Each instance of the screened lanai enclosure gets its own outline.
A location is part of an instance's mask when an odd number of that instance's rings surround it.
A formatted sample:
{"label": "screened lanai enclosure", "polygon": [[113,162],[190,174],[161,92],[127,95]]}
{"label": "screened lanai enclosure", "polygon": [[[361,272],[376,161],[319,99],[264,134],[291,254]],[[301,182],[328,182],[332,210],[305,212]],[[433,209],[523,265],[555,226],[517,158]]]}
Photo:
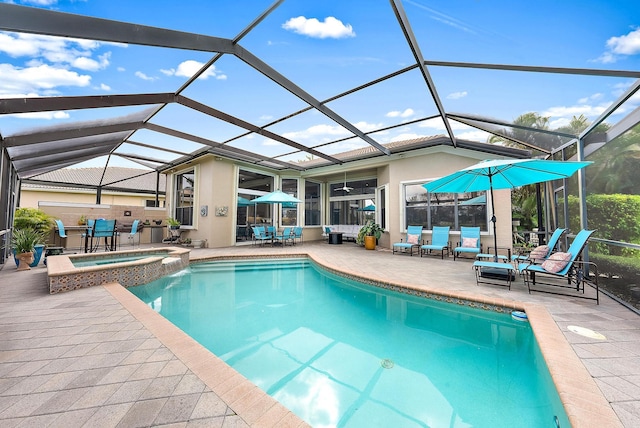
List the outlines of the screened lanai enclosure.
{"label": "screened lanai enclosure", "polygon": [[[256,173],[256,169],[273,171],[286,177],[327,170],[339,178],[363,160],[411,153],[431,145],[435,136],[454,152],[473,140],[473,150],[495,153],[482,147],[523,149],[531,157],[565,160],[592,160],[593,164],[570,179],[517,189],[512,194],[515,244],[545,238],[555,227],[568,227],[570,237],[585,227],[596,231],[587,256],[598,264],[605,289],[635,306],[640,306],[640,182],[636,177],[640,162],[640,54],[632,42],[640,38],[637,19],[608,3],[558,8],[551,2],[521,13],[508,6],[483,2],[450,2],[445,6],[419,0],[350,2],[338,1],[221,1],[211,2],[106,2],[55,2],[37,7],[0,2],[0,114],[2,211],[0,218],[5,258],[21,184],[42,180],[42,175],[63,168],[123,166],[141,168],[157,176],[208,154],[235,162],[241,172],[227,184],[238,192],[238,218],[271,218],[272,207],[241,206],[241,198],[251,199],[268,186],[287,186],[287,182],[274,183]],[[323,201],[321,185],[308,182],[303,192],[312,194],[309,224],[362,221],[373,216],[364,207],[386,208],[367,193],[380,182],[345,178],[325,183],[333,200]],[[454,195],[439,207],[443,216],[486,217],[486,202],[481,195]],[[419,195],[403,204],[404,222],[424,204],[434,204],[434,195]],[[284,207],[283,219],[296,217],[299,207]],[[341,187],[358,188],[353,194],[339,194]]]}

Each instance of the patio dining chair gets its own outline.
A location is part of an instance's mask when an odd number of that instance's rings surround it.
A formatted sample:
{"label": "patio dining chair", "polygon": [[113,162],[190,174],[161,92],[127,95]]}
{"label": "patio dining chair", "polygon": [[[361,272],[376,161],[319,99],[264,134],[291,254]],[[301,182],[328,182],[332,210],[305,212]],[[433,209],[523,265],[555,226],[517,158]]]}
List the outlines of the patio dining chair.
{"label": "patio dining chair", "polygon": [[132,224],[130,233],[128,234],[127,239],[131,244],[132,247],[135,247],[135,237],[138,236],[138,246],[140,243],[140,234],[138,233],[139,219],[135,219]]}
{"label": "patio dining chair", "polygon": [[421,242],[423,226],[421,225],[419,226],[408,226],[407,228],[406,237],[399,242],[393,244],[392,249],[392,253],[394,254],[397,252],[406,252],[408,249],[412,257],[414,248],[420,251],[420,242]]}
{"label": "patio dining chair", "polygon": [[301,226],[298,226],[293,228],[293,244],[300,243],[303,241],[303,235],[302,237],[303,229]]}
{"label": "patio dining chair", "polygon": [[284,246],[289,242],[292,246],[293,244],[293,231],[291,227],[285,227],[282,232],[281,234],[276,234],[274,238],[275,238],[274,244],[280,244]]}
{"label": "patio dining chair", "polygon": [[433,251],[441,251],[441,259],[443,259],[446,252],[448,258],[449,255],[449,250],[450,246],[449,242],[449,238],[450,226],[433,226],[432,231],[431,243],[428,242],[420,247],[420,253],[421,257],[426,254],[429,254]]}
{"label": "patio dining chair", "polygon": [[62,221],[58,219],[59,220],[55,220],[57,230],[57,234],[60,239],[60,246],[64,248],[62,240],[68,238],[66,234],[64,225]]}
{"label": "patio dining chair", "polygon": [[454,261],[463,253],[478,255],[481,251],[481,242],[480,227],[468,227],[462,226],[460,229],[460,240],[457,246],[453,249]]}
{"label": "patio dining chair", "polygon": [[92,245],[91,252],[95,252],[100,245],[101,238],[104,238],[105,251],[110,251],[115,250],[115,240],[117,231],[116,228],[116,220],[96,219],[91,234],[91,241],[93,245],[93,238],[96,238],[95,246]]}
{"label": "patio dining chair", "polygon": [[253,228],[252,226],[253,234],[253,244],[255,245],[259,243],[261,247],[262,246],[266,243],[271,243],[272,240],[270,236],[267,236],[266,231],[264,226],[254,226]]}

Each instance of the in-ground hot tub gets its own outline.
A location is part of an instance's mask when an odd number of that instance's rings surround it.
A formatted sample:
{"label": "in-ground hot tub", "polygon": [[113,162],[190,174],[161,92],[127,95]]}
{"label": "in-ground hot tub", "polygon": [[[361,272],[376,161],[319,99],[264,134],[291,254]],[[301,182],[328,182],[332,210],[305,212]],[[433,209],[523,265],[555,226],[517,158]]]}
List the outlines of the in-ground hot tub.
{"label": "in-ground hot tub", "polygon": [[144,284],[180,270],[189,265],[189,249],[177,247],[163,247],[159,248],[153,248],[90,254],[56,255],[47,258],[48,281],[51,294],[115,282],[127,287]]}

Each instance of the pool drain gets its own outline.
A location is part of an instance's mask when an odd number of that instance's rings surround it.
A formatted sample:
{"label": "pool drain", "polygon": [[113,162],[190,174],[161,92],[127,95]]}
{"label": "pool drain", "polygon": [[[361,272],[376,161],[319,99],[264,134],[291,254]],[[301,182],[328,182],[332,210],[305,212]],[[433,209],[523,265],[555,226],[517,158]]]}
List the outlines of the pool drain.
{"label": "pool drain", "polygon": [[386,358],[381,360],[381,366],[386,369],[390,369],[394,367],[394,362],[390,359],[386,359]]}

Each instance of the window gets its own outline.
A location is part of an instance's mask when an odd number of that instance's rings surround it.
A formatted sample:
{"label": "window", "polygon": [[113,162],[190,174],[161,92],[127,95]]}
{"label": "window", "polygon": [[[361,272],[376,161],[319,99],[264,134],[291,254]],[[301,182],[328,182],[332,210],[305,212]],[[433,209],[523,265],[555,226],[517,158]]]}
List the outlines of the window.
{"label": "window", "polygon": [[458,230],[462,226],[479,226],[483,232],[487,230],[486,192],[475,192],[459,194],[449,193],[428,193],[422,184],[406,184],[404,188],[405,200],[405,225],[421,225],[428,230],[435,226],[450,226],[452,230]]}
{"label": "window", "polygon": [[387,189],[388,185],[378,187],[378,203],[377,207],[378,215],[378,222],[382,228],[386,230],[387,228]]}
{"label": "window", "polygon": [[[157,207],[155,199],[148,199],[146,200],[145,201],[145,207],[149,208],[153,207]],[[160,200],[157,202],[161,205],[158,205],[164,207],[164,202],[166,201]]]}
{"label": "window", "polygon": [[375,204],[375,197],[377,182],[376,178],[371,179],[357,180],[330,184],[330,213],[329,224],[351,224],[358,225],[365,224],[369,219],[373,220],[375,216],[375,211],[365,210],[365,207],[369,207]]}
{"label": "window", "polygon": [[[297,222],[298,204],[296,203],[281,203],[282,208],[282,212],[281,223],[282,226],[296,226]],[[282,179],[282,191],[287,194],[298,198],[298,179]]]}
{"label": "window", "polygon": [[305,197],[304,201],[305,213],[305,226],[316,226],[321,225],[321,206],[320,202],[321,190],[321,184],[306,180],[305,183]]}
{"label": "window", "polygon": [[195,175],[193,170],[185,173],[176,175],[175,200],[175,217],[182,225],[193,226],[194,188]]}

